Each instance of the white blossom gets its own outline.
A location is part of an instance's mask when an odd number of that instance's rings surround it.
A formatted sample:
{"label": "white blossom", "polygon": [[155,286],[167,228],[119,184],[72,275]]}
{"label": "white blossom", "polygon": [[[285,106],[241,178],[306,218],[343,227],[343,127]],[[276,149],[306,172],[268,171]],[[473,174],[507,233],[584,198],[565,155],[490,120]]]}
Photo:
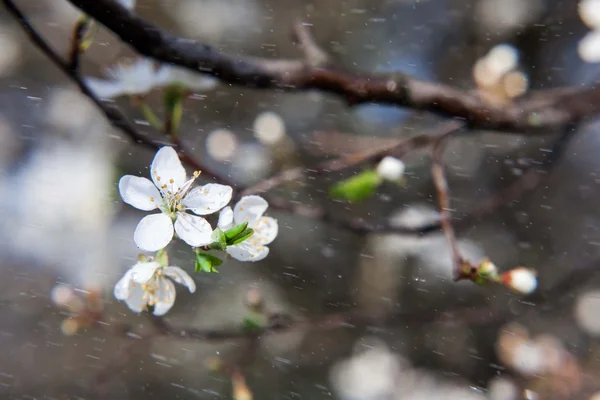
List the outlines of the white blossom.
{"label": "white blossom", "polygon": [[125,95],[142,95],[151,91],[158,83],[158,79],[157,68],[152,60],[146,58],[142,58],[127,64],[118,64],[110,68],[107,72],[109,79],[107,80],[95,78],[86,78],[85,81],[90,90],[96,94],[99,98],[114,98]]}
{"label": "white blossom", "polygon": [[395,157],[387,156],[381,160],[376,169],[379,176],[384,179],[392,181],[396,181],[400,179],[403,175],[405,170],[405,166],[403,162]]}
{"label": "white blossom", "polygon": [[600,62],[600,30],[593,30],[583,37],[578,44],[578,54],[582,60],[589,63],[593,63]]}
{"label": "white blossom", "polygon": [[600,0],[582,0],[578,6],[578,10],[580,17],[585,24],[590,28],[595,29],[600,28]]}
{"label": "white blossom", "polygon": [[507,272],[502,275],[502,280],[506,286],[507,286],[517,293],[525,295],[532,293],[537,287],[537,280],[536,276],[535,271],[528,268],[522,267],[517,268]]}
{"label": "white blossom", "polygon": [[130,175],[123,176],[119,182],[119,191],[123,201],[141,210],[148,211],[160,209],[162,213],[146,216],[139,222],[134,234],[134,241],[140,249],[148,251],[156,251],[166,247],[173,237],[174,231],[185,242],[191,246],[198,247],[212,243],[212,229],[209,223],[203,218],[189,214],[185,211],[189,210],[198,215],[206,215],[211,214],[223,208],[230,200],[232,196],[232,187],[218,184],[209,184],[191,189],[192,183],[200,173],[195,171],[192,178],[187,180],[185,171],[174,149],[170,147],[163,147],[156,154],[150,167],[152,180]]}
{"label": "white blossom", "polygon": [[157,86],[181,85],[192,91],[208,91],[213,89],[219,84],[217,79],[206,74],[197,73],[185,68],[171,65],[164,65],[157,71],[156,80]]}
{"label": "white blossom", "polygon": [[114,288],[114,295],[118,300],[125,301],[128,307],[135,312],[140,312],[144,310],[149,306],[154,306],[153,314],[159,316],[166,314],[174,304],[176,293],[173,281],[187,287],[190,292],[194,293],[196,289],[195,282],[185,271],[178,267],[174,266],[162,266],[156,261],[150,262],[140,262],[135,265],[129,270],[125,274],[116,284]]}
{"label": "white blossom", "polygon": [[259,196],[253,195],[243,197],[235,206],[233,210],[229,207],[224,208],[220,213],[218,222],[218,226],[221,230],[225,231],[245,222],[248,222],[248,228],[254,229],[254,234],[249,238],[238,244],[226,247],[226,252],[239,261],[258,261],[263,259],[269,254],[269,248],[265,246],[269,244],[276,238],[278,231],[278,223],[274,218],[262,216],[268,207],[267,201]]}
{"label": "white blossom", "polygon": [[144,95],[155,89],[177,84],[181,85],[192,91],[207,91],[215,88],[218,83],[217,79],[204,74],[196,73],[181,67],[169,65],[157,65],[152,59],[142,58],[127,64],[118,64],[107,70],[108,79],[101,79],[90,77],[85,79],[86,85],[100,98],[114,98],[126,95]]}

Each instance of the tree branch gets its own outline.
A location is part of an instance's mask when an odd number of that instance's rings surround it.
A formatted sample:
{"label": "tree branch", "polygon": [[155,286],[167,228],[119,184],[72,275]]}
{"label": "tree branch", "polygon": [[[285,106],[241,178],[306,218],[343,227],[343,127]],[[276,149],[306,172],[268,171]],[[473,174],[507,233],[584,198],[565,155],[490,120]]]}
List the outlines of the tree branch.
{"label": "tree branch", "polygon": [[131,12],[112,0],[67,0],[102,24],[141,54],[161,62],[174,64],[196,71],[212,75],[229,84],[264,89],[276,88],[288,91],[298,91],[314,89],[340,96],[350,104],[367,103],[391,104],[418,110],[423,110],[446,116],[464,118],[470,128],[476,128],[536,133],[543,133],[548,129],[574,122],[600,112],[600,88],[578,89],[553,89],[531,94],[514,103],[502,107],[490,105],[473,93],[437,83],[422,81],[401,73],[378,75],[347,71],[332,65],[323,66],[313,61],[321,59],[322,52],[316,47],[308,44],[315,42],[307,38],[308,32],[303,26],[296,34],[303,45],[306,60],[275,60],[260,58],[243,58],[222,53],[207,45],[173,35],[163,30]]}

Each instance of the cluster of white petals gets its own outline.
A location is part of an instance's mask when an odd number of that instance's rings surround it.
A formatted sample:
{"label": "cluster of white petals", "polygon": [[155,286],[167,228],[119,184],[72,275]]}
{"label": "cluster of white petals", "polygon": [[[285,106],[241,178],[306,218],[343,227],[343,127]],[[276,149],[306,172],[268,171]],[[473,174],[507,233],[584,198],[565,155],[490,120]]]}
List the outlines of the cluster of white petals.
{"label": "cluster of white petals", "polygon": [[[178,267],[167,266],[166,255],[162,249],[169,244],[175,234],[193,248],[207,246],[215,243],[215,234],[220,230],[219,236],[232,229],[231,245],[220,247],[232,257],[241,261],[260,261],[269,254],[268,246],[278,235],[278,222],[274,219],[263,215],[268,207],[267,201],[259,196],[245,196],[232,208],[227,205],[232,198],[233,190],[229,185],[212,184],[192,188],[193,183],[200,173],[195,171],[191,179],[187,179],[185,170],[175,150],[167,145],[157,152],[150,167],[152,181],[143,177],[124,175],[119,182],[119,192],[124,202],[144,211],[161,210],[143,218],[139,223],[134,233],[134,241],[139,248],[145,251],[158,251],[158,261],[146,261],[137,263],[116,283],[113,293],[118,300],[125,301],[131,310],[140,312],[151,306],[155,315],[164,315],[173,305],[175,298],[174,281],[185,286],[193,293],[195,289],[195,283],[187,273]],[[211,214],[220,210],[218,229],[213,230],[209,222],[200,216]],[[244,233],[240,238],[241,242],[236,242],[236,230],[239,236],[246,229],[254,230],[249,237]]]}
{"label": "cluster of white petals", "polygon": [[128,307],[135,312],[141,312],[152,306],[154,315],[161,316],[168,312],[174,304],[176,293],[173,281],[187,287],[190,292],[194,293],[196,289],[195,282],[185,271],[178,267],[172,266],[162,266],[156,261],[149,262],[140,262],[133,266],[116,284],[114,290],[114,295],[118,300],[125,301]]}
{"label": "cluster of white petals", "polygon": [[592,30],[579,42],[578,49],[578,53],[582,60],[592,63],[600,62],[600,0],[582,0],[579,4],[578,9],[581,20]]}
{"label": "cluster of white petals", "polygon": [[276,237],[278,233],[278,222],[273,218],[263,216],[268,207],[267,201],[259,196],[253,195],[243,197],[235,206],[233,210],[229,207],[224,208],[220,213],[218,222],[218,226],[221,230],[225,231],[243,223],[248,223],[248,227],[254,230],[253,235],[248,239],[238,244],[226,247],[226,252],[239,261],[251,261],[255,262],[264,259],[269,253],[269,249],[266,245],[270,244]]}
{"label": "cluster of white petals", "polygon": [[107,70],[108,79],[102,79],[90,77],[85,80],[89,88],[100,98],[114,98],[126,95],[144,95],[155,89],[176,85],[182,86],[192,91],[207,91],[216,87],[218,81],[214,78],[176,66],[164,65],[157,66],[154,61],[146,58],[140,58],[128,64],[118,64]]}
{"label": "cluster of white petals", "polygon": [[148,211],[159,209],[162,213],[146,216],[139,222],[134,234],[134,241],[139,248],[146,251],[157,251],[167,246],[172,239],[174,232],[185,242],[191,246],[196,247],[204,246],[212,243],[212,227],[204,218],[187,213],[188,210],[198,215],[207,215],[218,211],[228,204],[232,196],[232,187],[218,184],[207,184],[203,186],[192,188],[192,184],[200,172],[195,172],[192,178],[188,180],[184,169],[174,149],[170,147],[163,147],[157,153],[150,167],[152,181],[146,178],[129,175],[122,177],[119,183],[119,191],[123,201],[141,210]]}

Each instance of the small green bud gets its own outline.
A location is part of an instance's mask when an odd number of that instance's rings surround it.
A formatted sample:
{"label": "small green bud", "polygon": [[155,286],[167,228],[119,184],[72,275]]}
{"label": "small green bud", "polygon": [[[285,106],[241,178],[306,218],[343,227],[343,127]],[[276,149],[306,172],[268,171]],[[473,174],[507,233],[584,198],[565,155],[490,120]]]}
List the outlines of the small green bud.
{"label": "small green bud", "polygon": [[332,186],[330,190],[330,196],[334,198],[348,200],[349,202],[356,203],[363,201],[375,193],[377,188],[383,182],[381,177],[375,170],[366,170],[352,177],[339,182]]}
{"label": "small green bud", "polygon": [[243,242],[254,234],[254,230],[250,228],[247,228],[234,238],[226,244],[230,245],[234,245]]}
{"label": "small green bud", "polygon": [[201,251],[197,251],[196,254],[195,272],[197,273],[201,272],[210,273],[216,273],[220,272],[215,268],[223,264],[223,260],[215,256]]}
{"label": "small green bud", "polygon": [[244,223],[238,225],[226,231],[225,234],[226,238],[228,242],[235,238],[247,228],[248,222],[244,222]]}

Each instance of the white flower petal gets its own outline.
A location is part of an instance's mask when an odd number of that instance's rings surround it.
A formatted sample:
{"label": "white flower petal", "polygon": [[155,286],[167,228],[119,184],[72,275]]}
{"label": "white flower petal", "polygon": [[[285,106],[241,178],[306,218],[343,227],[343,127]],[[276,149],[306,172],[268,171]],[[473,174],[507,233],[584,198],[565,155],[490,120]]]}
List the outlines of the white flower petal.
{"label": "white flower petal", "polygon": [[207,245],[213,242],[212,237],[212,228],[208,222],[203,218],[180,212],[175,222],[175,230],[180,238],[190,246],[197,247]]}
{"label": "white flower petal", "polygon": [[135,283],[142,284],[148,282],[152,277],[158,268],[160,268],[160,264],[157,262],[141,262],[143,263],[138,263],[131,268],[132,273],[131,278]]}
{"label": "white flower petal", "polygon": [[203,186],[194,188],[186,195],[182,202],[183,206],[188,209],[199,215],[206,215],[211,214],[221,209],[228,204],[231,199],[233,193],[233,189],[230,186],[210,183]]}
{"label": "white flower petal", "polygon": [[589,63],[593,63],[600,62],[600,30],[589,31],[589,33],[581,39],[578,45],[578,54],[582,60]]}
{"label": "white flower petal", "polygon": [[133,284],[130,289],[129,295],[125,300],[126,304],[132,311],[137,312],[141,312],[146,309],[147,303],[146,294],[142,287],[137,284]]}
{"label": "white flower petal", "polygon": [[151,177],[156,186],[164,193],[170,192],[174,194],[178,191],[181,186],[186,182],[186,172],[175,150],[170,146],[163,147],[157,152],[151,165]]}
{"label": "white flower petal", "polygon": [[112,81],[90,77],[85,79],[85,84],[97,97],[106,99],[110,99],[118,97],[124,95],[127,91],[125,85],[120,81]]}
{"label": "white flower petal", "polygon": [[268,207],[268,202],[260,196],[252,195],[243,197],[235,206],[234,211],[234,219],[236,224],[240,224],[244,222],[248,222],[251,225],[260,218],[261,218]]}
{"label": "white flower petal", "polygon": [[403,176],[405,169],[404,163],[400,160],[394,157],[386,156],[381,160],[376,169],[378,175],[382,178],[391,181],[395,181],[399,180]]}
{"label": "white flower petal", "polygon": [[194,281],[187,272],[180,268],[175,266],[166,266],[162,271],[164,275],[172,279],[177,283],[187,287],[190,292],[194,293],[196,289],[196,286]]}
{"label": "white flower petal", "polygon": [[138,209],[146,211],[155,210],[158,206],[158,202],[161,201],[161,195],[153,183],[149,179],[130,175],[124,175],[119,182],[119,192],[124,202]]}
{"label": "white flower petal", "polygon": [[234,218],[233,211],[231,207],[227,206],[220,211],[219,217],[217,225],[221,230],[225,231],[230,229],[233,227],[234,223],[233,224]]}
{"label": "white flower petal", "polygon": [[171,220],[167,215],[161,213],[149,215],[143,218],[138,225],[134,233],[134,241],[139,248],[146,251],[157,251],[167,246],[173,237],[173,224]]}
{"label": "white flower petal", "polygon": [[[255,232],[253,236],[256,236],[262,245],[267,245],[271,243],[276,237],[278,233],[278,225],[277,220],[271,217],[263,217],[254,225],[253,230],[254,228]],[[253,240],[252,236],[249,240]]]}
{"label": "white flower petal", "polygon": [[159,286],[155,295],[156,302],[154,305],[154,309],[153,314],[157,316],[161,316],[167,313],[171,309],[174,304],[176,296],[175,286],[170,280],[166,279],[161,279],[159,282]]}
{"label": "white flower petal", "polygon": [[600,27],[600,0],[583,0],[579,2],[578,9],[579,14],[583,22],[590,28],[595,29]]}
{"label": "white flower petal", "polygon": [[249,261],[254,262],[259,261],[263,259],[267,256],[269,252],[269,248],[261,245],[257,246],[251,245],[246,242],[242,242],[242,243],[235,245],[227,247],[226,252],[236,259],[240,261]]}
{"label": "white flower petal", "polygon": [[114,291],[114,295],[117,300],[126,300],[129,296],[131,287],[135,284],[132,280],[132,273],[134,272],[130,268],[119,281],[115,284]]}
{"label": "white flower petal", "polygon": [[218,80],[208,75],[193,72],[185,68],[169,65],[163,65],[157,73],[157,83],[161,86],[165,86],[178,84],[183,86],[190,90],[197,91],[208,91],[214,89],[218,84]]}

